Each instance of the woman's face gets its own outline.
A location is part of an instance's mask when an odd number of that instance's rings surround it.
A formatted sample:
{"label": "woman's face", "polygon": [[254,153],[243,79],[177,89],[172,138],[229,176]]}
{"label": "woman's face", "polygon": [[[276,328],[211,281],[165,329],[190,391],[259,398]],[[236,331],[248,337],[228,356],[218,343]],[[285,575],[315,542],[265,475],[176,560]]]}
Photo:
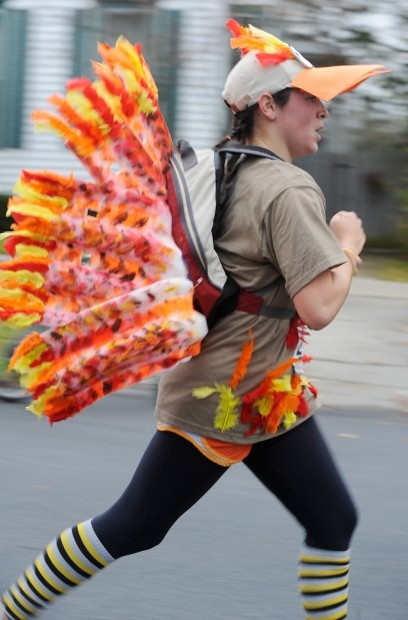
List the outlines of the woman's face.
{"label": "woman's face", "polygon": [[316,97],[298,89],[292,89],[288,102],[282,107],[277,107],[276,120],[278,129],[282,140],[286,146],[289,162],[298,157],[317,152],[318,148],[318,144],[321,139],[319,132],[323,129],[324,121],[328,116],[328,112],[322,101]]}

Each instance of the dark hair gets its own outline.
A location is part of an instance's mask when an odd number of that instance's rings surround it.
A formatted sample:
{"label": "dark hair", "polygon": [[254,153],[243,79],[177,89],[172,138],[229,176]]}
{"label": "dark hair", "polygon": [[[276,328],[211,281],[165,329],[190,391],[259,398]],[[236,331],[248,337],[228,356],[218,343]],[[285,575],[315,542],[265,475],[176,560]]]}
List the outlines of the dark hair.
{"label": "dark hair", "polygon": [[233,121],[233,125],[231,133],[231,139],[236,141],[243,142],[251,135],[253,127],[254,121],[255,111],[258,107],[257,103],[241,111],[234,115]]}
{"label": "dark hair", "polygon": [[[232,130],[230,135],[230,139],[241,142],[243,142],[251,135],[254,122],[254,114],[259,104],[255,104],[237,113],[234,117]],[[279,107],[284,107],[287,103],[290,96],[291,88],[288,87],[272,95],[274,100]]]}
{"label": "dark hair", "polygon": [[279,107],[284,107],[287,103],[289,100],[290,94],[292,90],[292,87],[288,87],[284,89],[280,91],[279,91],[273,95],[274,100]]}

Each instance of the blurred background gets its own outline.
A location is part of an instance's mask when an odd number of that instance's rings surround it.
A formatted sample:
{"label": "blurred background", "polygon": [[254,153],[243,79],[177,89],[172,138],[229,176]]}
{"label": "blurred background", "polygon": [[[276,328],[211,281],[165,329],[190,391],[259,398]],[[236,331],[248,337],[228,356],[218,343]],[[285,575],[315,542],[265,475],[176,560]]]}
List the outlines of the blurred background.
{"label": "blurred background", "polygon": [[[322,427],[358,499],[361,518],[354,549],[350,620],[406,620],[408,604],[406,569],[408,552],[406,479],[408,446],[407,321],[408,283],[408,78],[408,0],[326,0],[248,0],[244,2],[221,0],[134,0],[130,1],[61,0],[0,0],[0,231],[12,223],[5,217],[7,201],[22,168],[45,169],[87,177],[81,165],[58,139],[49,134],[35,134],[29,118],[33,109],[46,107],[47,98],[54,92],[63,93],[66,81],[76,75],[90,75],[90,58],[97,60],[96,41],[114,44],[120,33],[141,44],[159,88],[161,107],[174,139],[186,138],[197,148],[213,146],[230,129],[230,117],[221,97],[225,77],[239,56],[229,48],[229,33],[224,25],[229,17],[259,26],[293,45],[314,64],[377,63],[386,65],[393,73],[373,78],[352,93],[337,98],[330,106],[331,117],[316,156],[296,162],[313,174],[326,195],[328,217],[340,209],[356,211],[363,218],[368,237],[361,274],[372,277],[354,279],[350,297],[334,325],[312,336],[314,372],[327,411],[320,416]],[[58,605],[58,617],[107,620],[116,617],[177,620],[232,619],[299,618],[295,565],[300,537],[296,522],[239,466],[221,480],[203,504],[193,508],[156,551],[119,562],[87,585],[87,595],[80,587]],[[88,413],[49,430],[24,412],[22,404],[0,401],[0,512],[1,544],[0,585],[5,587],[58,530],[109,506],[127,482],[152,433],[155,380],[100,400]]]}
{"label": "blurred background", "polygon": [[197,148],[214,145],[229,129],[229,113],[220,96],[226,75],[239,56],[229,48],[229,33],[223,24],[232,16],[244,24],[252,23],[272,32],[295,47],[316,65],[356,63],[381,63],[392,69],[392,73],[371,79],[353,93],[338,97],[330,106],[331,116],[318,156],[296,162],[314,175],[326,195],[329,217],[339,209],[354,210],[363,218],[368,237],[365,271],[376,270],[381,277],[408,279],[408,152],[407,148],[408,126],[406,107],[408,95],[408,9],[406,0],[380,1],[341,0],[322,4],[317,0],[248,0],[244,2],[221,0],[130,0],[126,1],[84,0],[4,0],[0,5],[0,226],[8,230],[10,222],[5,220],[6,202],[21,168],[48,168],[65,173],[72,170],[80,176],[86,176],[80,165],[56,138],[47,134],[35,135],[29,117],[33,109],[46,106],[47,97],[55,92],[63,92],[66,80],[77,75],[91,75],[90,59],[98,59],[96,41],[113,44],[121,33],[134,42],[140,42],[159,88],[161,107],[174,139],[187,138]]}

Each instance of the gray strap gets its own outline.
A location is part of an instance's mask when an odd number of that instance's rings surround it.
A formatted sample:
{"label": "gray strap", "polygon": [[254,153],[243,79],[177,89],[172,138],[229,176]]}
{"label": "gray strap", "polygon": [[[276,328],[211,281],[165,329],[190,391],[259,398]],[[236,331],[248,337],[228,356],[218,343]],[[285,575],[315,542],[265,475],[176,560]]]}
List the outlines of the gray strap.
{"label": "gray strap", "polygon": [[188,141],[184,140],[179,140],[176,145],[177,150],[180,154],[184,170],[186,171],[194,167],[198,162],[198,160],[195,152]]}
{"label": "gray strap", "polygon": [[[242,144],[232,144],[215,150],[219,153],[227,153],[234,154],[249,155],[272,159],[276,160],[280,160],[281,158],[272,152],[265,148]],[[195,166],[198,162],[197,156],[193,148],[187,140],[179,140],[176,145],[176,148],[180,154],[184,170],[188,170]]]}
{"label": "gray strap", "polygon": [[264,303],[258,315],[265,316],[270,318],[285,319],[291,319],[295,316],[296,312],[295,310],[284,308],[275,307],[265,304]]}
{"label": "gray strap", "polygon": [[282,161],[282,159],[274,153],[268,149],[261,147],[249,145],[238,143],[230,143],[225,146],[216,149],[218,152],[223,153],[249,155]]}
{"label": "gray strap", "polygon": [[[264,303],[261,309],[260,314],[268,317],[282,319],[291,319],[296,314],[295,310],[277,307],[269,305]],[[255,294],[261,297],[267,293],[279,287],[284,281],[283,276],[279,276],[273,283],[268,285],[261,289],[254,291]]]}

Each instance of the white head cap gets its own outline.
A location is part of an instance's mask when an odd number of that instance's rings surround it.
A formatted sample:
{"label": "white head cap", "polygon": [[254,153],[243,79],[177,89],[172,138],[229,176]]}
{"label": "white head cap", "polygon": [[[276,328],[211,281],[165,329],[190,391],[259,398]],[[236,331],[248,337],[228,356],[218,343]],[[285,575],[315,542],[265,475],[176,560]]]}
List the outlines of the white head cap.
{"label": "white head cap", "polygon": [[337,95],[352,90],[371,76],[388,72],[382,65],[345,65],[316,68],[291,46],[279,40],[275,36],[250,25],[245,29],[234,20],[230,19],[226,25],[232,31],[231,47],[241,49],[242,57],[228,75],[223,92],[223,98],[235,114],[256,103],[263,92],[274,94],[288,87],[301,89],[325,101],[329,101]]}
{"label": "white head cap", "polygon": [[236,113],[256,103],[260,95],[266,91],[274,94],[290,86],[296,75],[305,69],[305,66],[297,60],[287,60],[278,64],[271,64],[267,66],[262,66],[257,58],[257,53],[254,51],[244,55],[231,71],[228,76],[222,94],[223,98],[235,114]]}

